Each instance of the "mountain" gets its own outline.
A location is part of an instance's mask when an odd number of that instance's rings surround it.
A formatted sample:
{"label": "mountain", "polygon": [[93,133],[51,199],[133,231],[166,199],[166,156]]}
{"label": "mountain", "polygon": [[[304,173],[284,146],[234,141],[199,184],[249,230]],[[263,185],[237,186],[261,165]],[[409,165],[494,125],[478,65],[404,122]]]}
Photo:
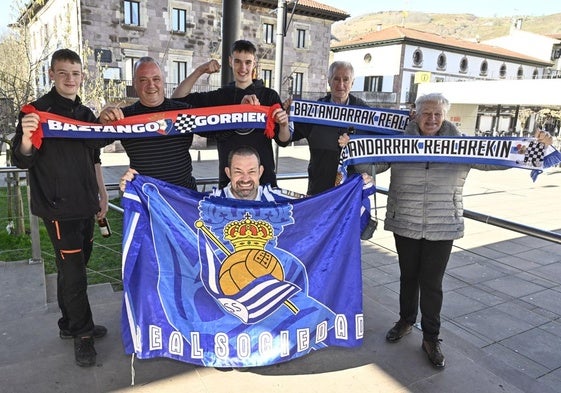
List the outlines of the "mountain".
{"label": "mountain", "polygon": [[332,36],[335,41],[343,42],[366,33],[396,25],[438,34],[442,36],[450,36],[466,40],[481,41],[506,35],[517,18],[522,19],[521,30],[539,34],[561,36],[561,13],[551,15],[537,16],[503,17],[480,17],[470,14],[444,14],[394,11],[365,14],[335,23],[332,27]]}

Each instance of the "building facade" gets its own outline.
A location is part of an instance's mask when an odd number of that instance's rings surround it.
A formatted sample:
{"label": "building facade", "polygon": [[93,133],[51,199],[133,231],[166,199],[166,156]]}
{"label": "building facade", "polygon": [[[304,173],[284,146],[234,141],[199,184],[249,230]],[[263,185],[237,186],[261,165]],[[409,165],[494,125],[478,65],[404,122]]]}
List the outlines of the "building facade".
{"label": "building facade", "polygon": [[522,30],[523,24],[522,18],[518,18],[513,21],[508,35],[498,37],[484,41],[482,43],[507,49],[540,59],[546,62],[552,62],[552,65],[545,70],[545,77],[550,78],[561,78],[561,35],[542,35]]}
{"label": "building facade", "polygon": [[[355,81],[353,92],[364,99],[372,106],[407,110],[416,99],[418,87],[423,83],[457,82],[458,88],[471,81],[518,80],[539,79],[548,77],[551,73],[551,61],[497,46],[462,40],[398,26],[384,28],[339,44],[332,46],[334,60],[346,60],[353,63],[355,70]],[[452,121],[470,133],[498,130],[505,132],[515,131],[518,127],[519,105],[502,105],[500,101],[489,105],[480,105],[476,102],[467,106],[453,105],[449,114]]]}
{"label": "building facade", "polygon": [[[86,46],[92,49],[86,65],[93,70],[98,58],[102,66],[105,79],[124,81],[127,85],[126,97],[135,97],[131,85],[133,65],[140,57],[151,56],[160,62],[168,83],[167,96],[171,94],[176,85],[200,64],[212,59],[220,60],[222,56],[222,33],[223,7],[222,0],[200,0],[196,1],[176,0],[50,0],[41,4],[33,0],[28,8],[27,28],[31,38],[30,53],[33,59],[43,62],[36,77],[38,94],[49,87],[48,73],[48,55],[58,48],[67,47],[83,53]],[[281,89],[279,93],[284,100],[291,92],[299,95],[308,91],[325,92],[330,47],[331,25],[350,16],[343,11],[312,0],[301,0],[295,8],[293,3],[288,3],[286,7],[290,22],[287,26],[284,42]],[[255,43],[258,49],[258,77],[271,87],[275,86],[275,44],[278,31],[276,10],[278,5],[277,0],[241,0],[240,33],[235,39],[246,39]],[[213,89],[220,86],[220,76],[216,74],[200,80],[193,90]]]}

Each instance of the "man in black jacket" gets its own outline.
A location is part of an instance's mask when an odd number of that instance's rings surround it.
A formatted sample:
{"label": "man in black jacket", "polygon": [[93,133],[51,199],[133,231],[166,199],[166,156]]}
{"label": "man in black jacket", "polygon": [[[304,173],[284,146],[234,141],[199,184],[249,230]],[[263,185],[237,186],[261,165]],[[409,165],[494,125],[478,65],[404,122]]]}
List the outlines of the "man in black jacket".
{"label": "man in black jacket", "polygon": [[[308,167],[308,195],[314,195],[327,190],[335,186],[341,148],[339,144],[339,137],[348,131],[344,128],[310,123],[299,123],[295,122],[292,140],[307,139],[310,152],[310,161]],[[330,87],[330,93],[318,101],[327,102],[339,105],[368,106],[363,100],[350,94],[354,79],[354,70],[350,62],[336,61],[331,64],[328,71],[328,83]],[[351,172],[365,172],[372,175],[369,165],[358,168],[350,168]]]}
{"label": "man in black jacket", "polygon": [[[13,141],[13,163],[20,168],[28,169],[31,192],[31,212],[42,218],[54,248],[57,268],[57,297],[62,316],[58,322],[60,338],[74,338],[75,359],[79,366],[93,366],[96,361],[94,338],[102,338],[108,330],[104,327],[94,324],[87,293],[87,280],[86,269],[92,250],[93,243],[94,217],[103,218],[107,211],[107,197],[100,166],[100,151],[86,140],[54,138],[43,140],[40,149],[34,148],[30,138],[39,125],[39,115],[32,113],[24,116],[21,112]],[[82,104],[77,94],[83,80],[82,65],[79,55],[68,49],[60,49],[53,53],[48,77],[55,83],[52,90],[31,104],[38,110],[88,122],[94,122],[96,118],[92,111]]]}
{"label": "man in black jacket", "polygon": [[[206,73],[217,72],[220,68],[217,62],[211,61],[198,67],[177,87],[171,98],[188,103],[197,108],[226,105],[247,104],[270,106],[282,103],[277,92],[264,86],[261,80],[253,79],[256,65],[255,55],[256,47],[250,41],[239,40],[233,43],[229,61],[234,77],[235,82],[214,91],[189,94],[192,87],[199,77]],[[238,129],[216,134],[217,147],[219,156],[219,188],[225,187],[230,181],[225,174],[225,169],[228,165],[228,157],[230,152],[236,148],[245,145],[253,147],[258,151],[264,170],[260,180],[261,185],[270,184],[274,187],[277,187],[272,141],[264,134],[262,129]],[[288,126],[288,116],[284,110],[280,108],[273,112],[273,117],[276,123],[274,140],[281,146],[287,146],[290,140],[290,132]]]}
{"label": "man in black jacket", "polygon": [[[337,182],[337,176],[341,147],[340,138],[347,137],[350,130],[317,123],[295,123],[292,141],[307,139],[310,152],[310,161],[308,167],[308,195],[315,195],[325,191],[335,186]],[[362,106],[367,107],[366,102],[350,93],[354,80],[354,69],[351,63],[343,61],[334,61],[328,69],[328,82],[330,89],[330,93],[318,101],[341,105]],[[365,177],[373,175],[372,166],[368,164],[349,166],[349,174],[360,173]],[[370,218],[366,227],[361,234],[361,240],[367,240],[371,238],[377,226],[377,220]]]}

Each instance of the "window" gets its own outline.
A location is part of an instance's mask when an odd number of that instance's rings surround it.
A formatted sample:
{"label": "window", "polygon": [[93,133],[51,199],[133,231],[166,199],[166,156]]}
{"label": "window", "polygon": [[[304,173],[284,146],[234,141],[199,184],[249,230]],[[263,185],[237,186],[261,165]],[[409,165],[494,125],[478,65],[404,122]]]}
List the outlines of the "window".
{"label": "window", "polygon": [[371,92],[380,92],[382,91],[382,87],[383,77],[381,76],[366,76],[364,82],[364,90],[362,91]]}
{"label": "window", "polygon": [[538,79],[539,77],[539,72],[537,68],[535,69],[534,70],[532,75],[532,79]]}
{"label": "window", "polygon": [[524,75],[524,71],[522,66],[519,66],[518,70],[517,71],[517,79],[523,79]]}
{"label": "window", "polygon": [[441,70],[445,70],[447,65],[447,59],[445,54],[443,53],[442,53],[438,56],[437,61],[437,68]]}
{"label": "window", "polygon": [[297,29],[297,48],[305,48],[306,46],[306,30],[302,29]]}
{"label": "window", "polygon": [[187,75],[187,64],[186,62],[178,61],[174,61],[172,65],[173,67],[173,79],[175,83],[179,83],[185,79]]}
{"label": "window", "polygon": [[134,72],[134,67],[135,63],[139,60],[139,57],[126,57],[125,60],[125,80],[130,81],[132,81]]}
{"label": "window", "polygon": [[499,74],[501,78],[505,78],[507,70],[506,64],[502,64],[499,71]]}
{"label": "window", "polygon": [[272,88],[272,77],[273,73],[272,70],[267,69],[263,69],[262,72],[262,79],[265,86],[265,87],[270,88]]}
{"label": "window", "polygon": [[302,73],[295,72],[294,75],[293,95],[300,97],[302,96],[303,88],[303,82],[304,74]]}
{"label": "window", "polygon": [[112,61],[112,53],[110,50],[106,49],[94,49],[94,58],[102,63],[111,63]]}
{"label": "window", "polygon": [[173,8],[172,11],[172,30],[176,32],[181,32],[185,33],[186,31],[186,11],[185,9],[181,9]]}
{"label": "window", "polygon": [[468,69],[468,60],[465,56],[460,60],[459,69],[461,73],[466,73]]}
{"label": "window", "polygon": [[363,59],[366,64],[368,64],[372,61],[372,57],[370,53],[367,53],[364,57]]}
{"label": "window", "polygon": [[412,58],[414,67],[415,66],[422,66],[423,58],[423,54],[421,50],[420,49],[416,49],[414,52]]}
{"label": "window", "polygon": [[480,75],[482,76],[486,76],[488,72],[488,64],[487,60],[483,60],[480,66]]}
{"label": "window", "polygon": [[134,57],[126,57],[124,63],[125,61],[125,67],[124,71],[126,84],[126,97],[138,97],[132,84],[132,82],[134,71],[134,67],[135,63],[139,60],[139,57]]}
{"label": "window", "polygon": [[264,42],[270,44],[274,43],[274,28],[273,24],[265,23],[263,26],[263,30]]}
{"label": "window", "polygon": [[131,25],[140,26],[140,20],[139,11],[140,3],[135,1],[131,1],[125,0],[124,3],[124,24]]}
{"label": "window", "polygon": [[45,89],[48,86],[49,82],[48,73],[49,69],[49,65],[48,63],[42,65],[42,85]]}

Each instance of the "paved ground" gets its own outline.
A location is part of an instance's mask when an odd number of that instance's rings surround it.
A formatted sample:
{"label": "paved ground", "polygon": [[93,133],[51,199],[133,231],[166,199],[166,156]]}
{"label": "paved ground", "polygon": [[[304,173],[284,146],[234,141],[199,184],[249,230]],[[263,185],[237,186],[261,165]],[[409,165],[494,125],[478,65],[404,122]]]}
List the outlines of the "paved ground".
{"label": "paved ground", "polygon": [[[99,354],[97,367],[82,369],[74,365],[71,341],[60,341],[56,328],[58,311],[53,298],[51,277],[44,277],[42,264],[30,265],[25,262],[0,262],[0,392],[177,392],[181,391],[198,392],[430,392],[486,393],[495,392],[561,392],[561,245],[533,238],[471,220],[466,221],[466,237],[456,242],[444,282],[442,347],[447,359],[447,368],[435,371],[420,348],[421,332],[416,329],[398,344],[385,343],[384,334],[398,317],[398,269],[392,234],[379,229],[370,241],[363,242],[364,307],[366,326],[364,345],[356,350],[329,348],[294,361],[274,366],[253,369],[249,372],[223,372],[164,359],[145,361],[135,360],[131,368],[131,358],[123,354],[119,333],[121,294],[113,292],[108,285],[91,286],[89,291],[96,321],[109,327],[110,333],[95,344]],[[465,208],[471,210],[543,229],[560,232],[561,212],[559,208],[561,171],[544,172],[534,184],[525,170],[510,170],[498,172],[471,171],[465,189]],[[306,147],[281,149],[279,172],[305,172],[307,160]],[[117,182],[126,165],[118,154],[105,154],[106,182]],[[210,152],[202,151],[200,163],[194,151],[195,171],[198,177],[216,176],[216,161]],[[280,182],[283,187],[305,192],[306,180]],[[385,196],[378,196],[378,216],[384,220]],[[377,178],[378,185],[387,187],[389,175],[383,174]],[[133,371],[135,386],[131,386]]]}

